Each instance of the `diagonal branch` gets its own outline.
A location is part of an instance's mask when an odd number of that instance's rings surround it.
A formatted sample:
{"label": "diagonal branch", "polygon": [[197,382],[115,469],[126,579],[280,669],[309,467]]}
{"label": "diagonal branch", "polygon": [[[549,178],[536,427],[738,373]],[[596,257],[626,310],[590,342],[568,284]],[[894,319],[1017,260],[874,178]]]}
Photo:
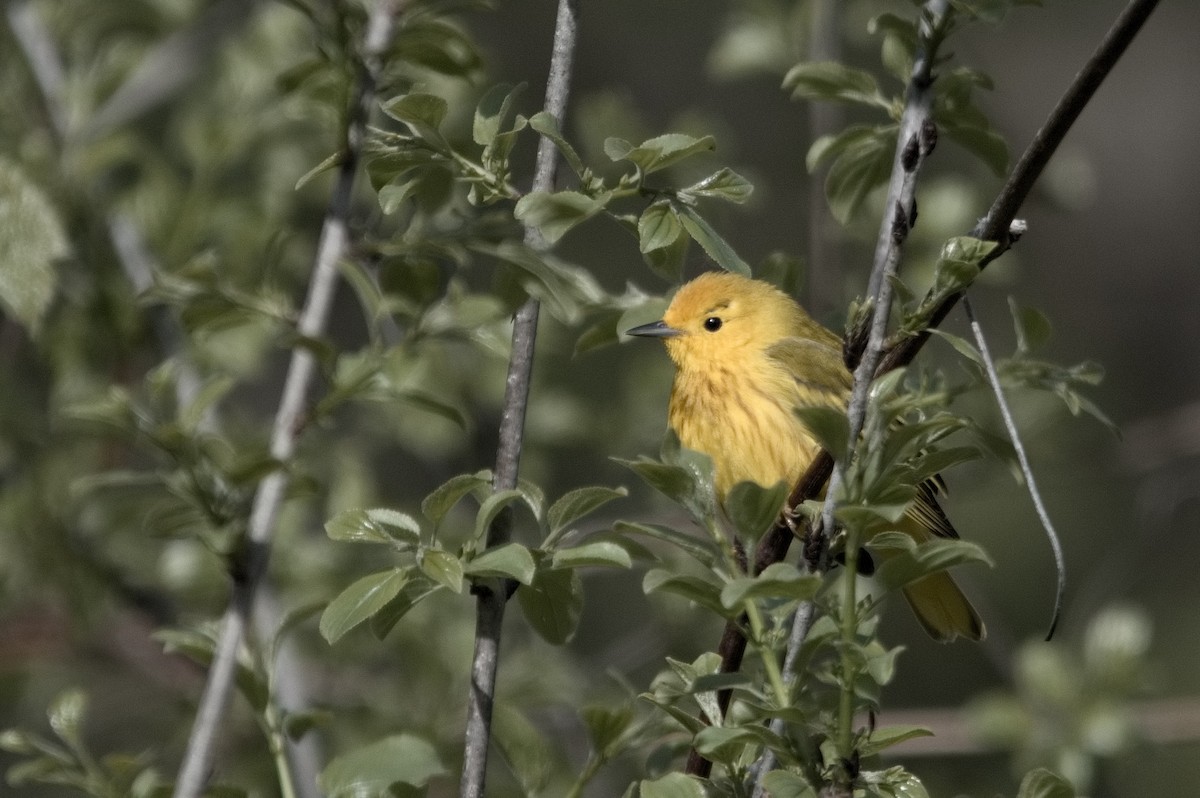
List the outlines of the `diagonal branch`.
{"label": "diagonal branch", "polygon": [[[474,589],[477,595],[475,644],[472,662],[467,721],[464,737],[464,762],[460,793],[463,798],[481,798],[484,794],[501,634],[507,600],[517,585],[508,581],[491,585],[477,584]],[[535,347],[540,303],[530,296],[514,315],[512,345],[500,426],[493,490],[511,490],[517,486]],[[577,36],[578,12],[576,0],[559,0],[545,100],[545,109],[556,121],[561,130],[568,97]],[[539,142],[532,191],[553,191],[557,167],[557,151],[549,138],[542,137]],[[510,535],[511,515],[505,510],[489,530],[487,546],[504,543]],[[536,227],[526,225],[524,236],[525,244],[536,251],[544,251],[548,246]]]}
{"label": "diagonal branch", "polygon": [[[269,453],[281,466],[260,482],[253,501],[243,553],[231,566],[233,585],[210,671],[175,787],[175,798],[195,798],[203,791],[211,766],[213,749],[235,681],[238,656],[266,570],[278,514],[291,478],[286,466],[294,453],[303,422],[309,388],[317,366],[312,350],[299,346],[293,350],[272,431]],[[305,339],[317,338],[325,331],[335,290],[338,265],[348,242],[347,220],[380,59],[390,40],[401,0],[378,0],[371,12],[364,37],[362,59],[346,129],[345,156],[340,166],[318,243],[308,294],[297,325],[298,335]]]}
{"label": "diagonal branch", "polygon": [[[1132,0],[1115,21],[1094,53],[1073,81],[1019,160],[983,221],[972,232],[973,236],[1001,244],[981,266],[995,259],[1015,241],[1009,230],[1020,207],[1072,125],[1157,5],[1159,0]],[[794,487],[789,499],[790,506],[796,506],[819,495],[833,471],[833,462],[827,452],[820,452]],[[755,552],[754,569],[756,574],[786,556],[794,533],[788,526],[780,525],[763,537]],[[718,647],[722,673],[736,672],[740,667],[747,643],[739,622],[731,622],[726,627]],[[915,358],[930,336],[927,331],[901,341],[884,353],[876,371],[877,375],[908,364]],[[932,316],[929,328],[937,328],[963,294],[956,294],[944,300]],[[688,773],[706,775],[712,765],[693,752],[688,764]],[[722,712],[728,705],[729,696],[720,694]]]}

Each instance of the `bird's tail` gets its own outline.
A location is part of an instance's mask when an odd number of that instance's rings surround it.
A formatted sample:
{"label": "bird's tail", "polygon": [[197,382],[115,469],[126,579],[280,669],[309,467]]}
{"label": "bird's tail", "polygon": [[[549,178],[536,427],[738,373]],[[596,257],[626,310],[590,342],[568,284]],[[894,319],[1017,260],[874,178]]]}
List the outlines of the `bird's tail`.
{"label": "bird's tail", "polygon": [[942,571],[927,576],[904,587],[903,593],[920,623],[932,638],[940,642],[950,642],[959,636],[978,641],[985,637],[986,629],[976,610],[949,573]]}

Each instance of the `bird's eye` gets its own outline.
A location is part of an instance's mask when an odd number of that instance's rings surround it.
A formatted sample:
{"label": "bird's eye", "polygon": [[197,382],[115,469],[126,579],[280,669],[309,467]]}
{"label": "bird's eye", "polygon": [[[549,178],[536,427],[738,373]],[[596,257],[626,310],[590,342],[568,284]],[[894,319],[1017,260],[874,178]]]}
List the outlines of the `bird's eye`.
{"label": "bird's eye", "polygon": [[706,330],[710,332],[715,332],[720,329],[723,323],[721,318],[715,316],[709,317],[704,321],[703,325]]}

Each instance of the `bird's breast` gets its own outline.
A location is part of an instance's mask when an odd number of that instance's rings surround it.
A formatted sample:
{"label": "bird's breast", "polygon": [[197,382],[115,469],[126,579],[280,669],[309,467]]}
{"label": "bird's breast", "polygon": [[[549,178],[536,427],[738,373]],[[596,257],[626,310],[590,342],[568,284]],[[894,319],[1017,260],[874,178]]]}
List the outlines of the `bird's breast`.
{"label": "bird's breast", "polygon": [[753,364],[742,363],[740,369],[716,368],[678,371],[674,382],[669,409],[669,421],[684,447],[707,454],[714,462],[715,490],[722,499],[737,482],[751,481],[767,487],[781,481],[792,484],[810,463],[818,447],[796,417],[795,381],[783,371],[769,368],[747,368]]}

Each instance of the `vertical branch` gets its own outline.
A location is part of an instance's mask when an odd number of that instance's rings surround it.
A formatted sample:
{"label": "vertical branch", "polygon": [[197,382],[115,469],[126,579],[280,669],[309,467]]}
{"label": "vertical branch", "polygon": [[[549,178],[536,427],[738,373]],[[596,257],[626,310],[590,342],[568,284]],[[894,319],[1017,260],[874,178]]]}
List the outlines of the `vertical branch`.
{"label": "vertical branch", "polygon": [[[235,681],[238,655],[267,566],[278,513],[290,481],[287,465],[294,453],[303,422],[308,390],[317,365],[311,350],[297,346],[292,353],[270,439],[270,454],[281,466],[262,480],[254,496],[243,553],[231,564],[233,587],[200,705],[175,786],[175,798],[195,798],[203,791],[211,766],[213,749]],[[379,0],[372,9],[365,32],[361,62],[346,127],[343,157],[320,235],[307,297],[297,324],[297,333],[306,339],[320,336],[326,327],[336,286],[337,269],[348,239],[347,219],[381,55],[390,40],[401,0]]]}
{"label": "vertical branch", "polygon": [[[509,583],[477,584],[476,628],[464,745],[464,762],[460,793],[463,798],[483,798],[485,784],[500,641],[506,603],[516,585]],[[516,488],[530,386],[540,304],[530,296],[514,315],[511,353],[500,425],[493,489],[498,491]],[[559,0],[551,59],[545,97],[545,110],[552,115],[561,129],[568,97],[578,26],[576,0]],[[557,153],[552,142],[544,137],[539,140],[533,186],[534,191],[553,191],[557,166]],[[511,521],[509,514],[504,511],[489,531],[487,545],[497,545],[509,539]],[[525,244],[538,251],[546,250],[546,243],[537,228],[527,225],[524,234]]]}

